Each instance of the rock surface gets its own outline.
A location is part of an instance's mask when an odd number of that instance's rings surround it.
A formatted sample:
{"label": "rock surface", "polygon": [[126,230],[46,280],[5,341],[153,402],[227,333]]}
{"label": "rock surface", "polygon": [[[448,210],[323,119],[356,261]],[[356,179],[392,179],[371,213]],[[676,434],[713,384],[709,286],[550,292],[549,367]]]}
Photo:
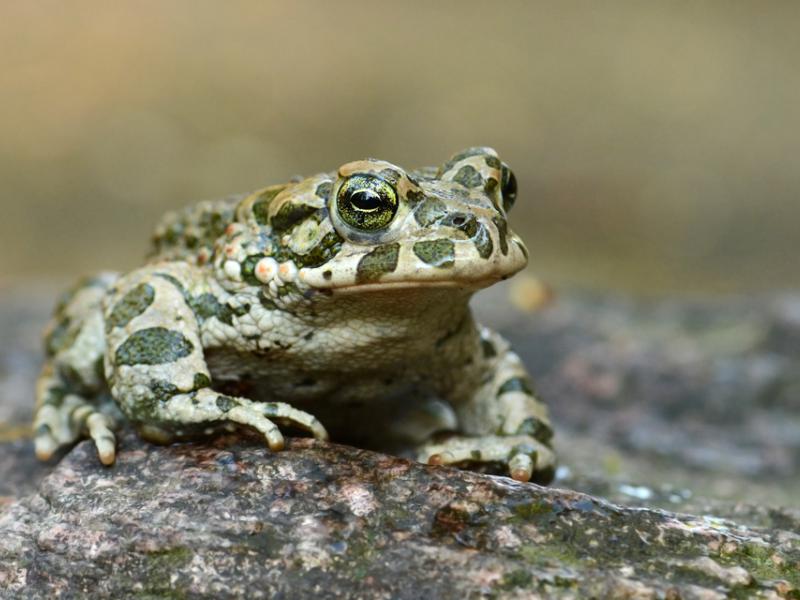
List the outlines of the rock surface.
{"label": "rock surface", "polygon": [[257,445],[231,441],[157,448],[128,435],[114,469],[98,468],[93,447],[83,442],[40,485],[39,492],[11,505],[0,517],[0,589],[41,598],[82,593],[103,597],[322,597],[407,598],[522,597],[533,592],[581,597],[706,597],[785,592],[800,583],[800,532],[795,521],[788,529],[754,530],[719,519],[618,506],[588,495],[418,464],[353,448],[299,440],[277,455]]}
{"label": "rock surface", "polygon": [[[228,437],[209,443],[154,447],[127,433],[121,440],[119,462],[111,469],[100,468],[89,444],[80,444],[57,463],[37,464],[24,428],[32,410],[32,382],[38,362],[38,336],[52,293],[11,290],[0,307],[2,338],[16,341],[0,348],[0,597],[247,597],[438,598],[616,597],[647,598],[800,597],[800,295],[698,302],[639,302],[607,296],[568,294],[532,316],[509,305],[506,290],[489,290],[476,307],[482,318],[508,335],[535,376],[538,390],[552,405],[562,466],[551,489],[416,463],[341,446],[294,439],[286,452],[271,454],[255,441]],[[511,293],[519,306],[528,306],[519,289]]]}

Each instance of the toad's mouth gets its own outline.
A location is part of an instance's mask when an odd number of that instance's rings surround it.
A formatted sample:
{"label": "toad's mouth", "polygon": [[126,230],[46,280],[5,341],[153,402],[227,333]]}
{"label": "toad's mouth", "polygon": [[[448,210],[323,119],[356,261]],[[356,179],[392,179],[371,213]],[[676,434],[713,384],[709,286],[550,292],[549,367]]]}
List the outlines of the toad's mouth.
{"label": "toad's mouth", "polygon": [[527,263],[527,254],[522,243],[515,239],[507,245],[484,257],[474,255],[470,244],[455,245],[450,254],[441,257],[421,256],[410,248],[397,244],[392,247],[383,246],[366,253],[362,250],[338,256],[335,264],[311,269],[302,268],[298,274],[303,283],[318,290],[343,294],[420,289],[459,289],[476,291],[508,278],[524,268]]}
{"label": "toad's mouth", "polygon": [[397,292],[413,290],[441,290],[448,289],[464,291],[476,291],[490,286],[510,276],[499,276],[490,278],[454,280],[418,280],[410,279],[399,281],[371,282],[359,283],[328,288],[334,294],[355,294],[375,292]]}

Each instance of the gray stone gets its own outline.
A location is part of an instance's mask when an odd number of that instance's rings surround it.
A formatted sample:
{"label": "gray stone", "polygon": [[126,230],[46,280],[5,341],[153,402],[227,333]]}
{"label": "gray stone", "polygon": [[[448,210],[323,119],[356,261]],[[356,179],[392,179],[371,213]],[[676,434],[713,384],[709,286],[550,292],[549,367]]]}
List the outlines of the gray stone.
{"label": "gray stone", "polygon": [[494,477],[416,464],[381,454],[302,439],[292,440],[285,452],[271,453],[256,439],[228,436],[205,442],[161,447],[144,443],[131,433],[122,434],[117,465],[101,468],[90,444],[81,443],[59,460],[44,465],[34,461],[28,431],[40,333],[52,293],[15,290],[0,307],[0,330],[16,344],[0,347],[0,598],[104,597],[179,598],[211,597],[450,598],[608,597],[649,598],[800,597],[800,295],[721,300],[640,302],[607,295],[568,293],[532,316],[513,308],[504,289],[489,289],[475,305],[482,318],[505,332],[533,372],[538,392],[551,403],[562,469],[550,489]]}
{"label": "gray stone", "polygon": [[0,517],[0,592],[38,598],[87,594],[96,597],[409,598],[525,597],[532,593],[570,597],[700,597],[701,592],[746,596],[800,586],[800,531],[796,529],[751,529],[726,520],[621,506],[577,492],[515,483],[507,479],[427,466],[366,451],[308,440],[294,440],[285,452],[271,453],[259,444],[228,438],[209,443],[156,447],[127,434],[122,440],[118,463],[112,468],[99,468],[92,445],[81,443],[41,484],[38,492],[10,505]]}

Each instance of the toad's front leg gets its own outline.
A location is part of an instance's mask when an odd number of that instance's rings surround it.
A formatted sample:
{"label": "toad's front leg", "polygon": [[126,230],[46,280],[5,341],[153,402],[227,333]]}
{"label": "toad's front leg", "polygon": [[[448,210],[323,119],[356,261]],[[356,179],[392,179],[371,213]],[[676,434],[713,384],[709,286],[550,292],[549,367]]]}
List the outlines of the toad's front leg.
{"label": "toad's front leg", "polygon": [[545,484],[551,481],[555,472],[555,455],[551,447],[552,429],[550,425],[547,407],[536,397],[524,366],[517,355],[511,351],[507,342],[497,334],[482,327],[481,338],[483,367],[487,373],[485,382],[468,401],[454,407],[457,415],[459,434],[424,445],[418,450],[418,459],[423,462],[468,467],[474,467],[498,465],[514,479]]}
{"label": "toad's front leg", "polygon": [[261,433],[272,450],[283,449],[284,439],[276,423],[287,424],[306,430],[319,439],[327,439],[326,430],[315,417],[283,403],[259,403],[243,398],[227,396],[213,389],[209,370],[204,359],[199,319],[219,318],[207,311],[195,312],[200,304],[191,284],[201,277],[191,266],[179,263],[162,263],[138,270],[119,281],[109,302],[106,315],[107,369],[112,394],[122,411],[144,438],[163,443],[234,426],[247,426]]}

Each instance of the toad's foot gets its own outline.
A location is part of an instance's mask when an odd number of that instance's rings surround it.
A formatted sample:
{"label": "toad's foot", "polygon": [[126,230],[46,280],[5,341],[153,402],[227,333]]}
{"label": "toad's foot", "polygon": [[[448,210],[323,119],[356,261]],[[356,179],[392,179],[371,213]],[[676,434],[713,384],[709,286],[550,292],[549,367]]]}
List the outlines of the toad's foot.
{"label": "toad's foot", "polygon": [[41,460],[48,460],[58,448],[75,442],[80,437],[88,435],[94,442],[101,462],[105,465],[114,464],[116,440],[113,430],[114,422],[110,417],[98,411],[96,407],[77,395],[71,394],[65,397],[60,405],[46,404],[38,409],[34,420],[35,436],[35,449],[37,457]]}
{"label": "toad's foot", "polygon": [[555,464],[555,455],[551,449],[532,437],[527,435],[499,436],[490,435],[479,437],[454,436],[441,443],[433,443],[423,446],[418,452],[418,461],[434,465],[448,465],[465,468],[501,466],[513,479],[524,482],[531,481],[543,484],[549,483],[554,476]]}
{"label": "toad's foot", "polygon": [[316,417],[285,403],[260,403],[244,398],[226,396],[207,388],[191,393],[177,394],[156,407],[159,424],[143,423],[139,428],[140,434],[147,439],[159,443],[168,443],[176,439],[192,438],[192,425],[207,426],[211,432],[217,424],[229,424],[249,427],[256,430],[263,436],[271,450],[278,451],[283,449],[285,442],[277,424],[294,427],[308,432],[317,439],[328,440],[328,433]]}

